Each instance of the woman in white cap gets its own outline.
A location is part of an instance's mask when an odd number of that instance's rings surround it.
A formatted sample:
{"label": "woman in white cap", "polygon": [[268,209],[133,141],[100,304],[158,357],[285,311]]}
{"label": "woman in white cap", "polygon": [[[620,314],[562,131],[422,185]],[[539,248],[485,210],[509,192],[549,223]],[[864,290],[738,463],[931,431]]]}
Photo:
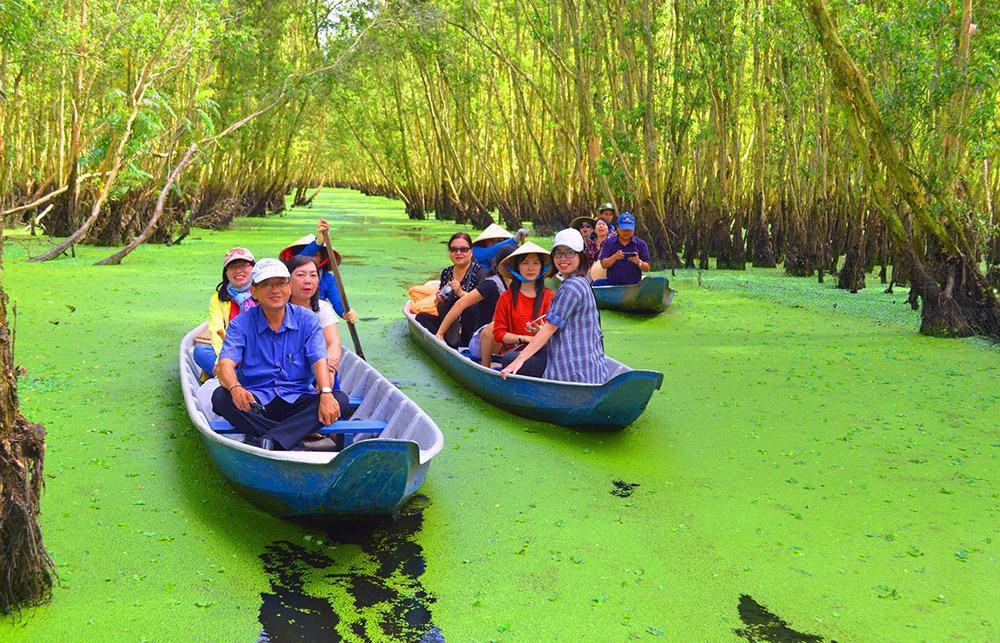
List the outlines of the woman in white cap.
{"label": "woman in white cap", "polygon": [[254,256],[248,249],[241,247],[234,247],[225,254],[222,272],[222,278],[210,300],[208,318],[208,329],[210,344],[199,344],[195,347],[193,356],[195,361],[210,378],[212,375],[215,363],[223,342],[230,320],[242,312],[257,305],[250,292],[250,275],[255,262]]}
{"label": "woman in white cap", "polygon": [[[338,315],[351,324],[356,324],[359,315],[353,310],[345,310],[343,302],[335,278],[328,267],[330,258],[324,245],[319,241],[317,236],[329,231],[329,224],[326,220],[320,219],[317,224],[317,235],[307,235],[297,240],[282,250],[279,254],[279,259],[284,262],[289,261],[293,256],[300,255],[314,257],[320,269],[320,298],[328,301]],[[334,259],[339,267],[341,263],[341,255],[334,249]]]}
{"label": "woman in white cap", "polygon": [[[555,273],[548,254],[545,249],[529,241],[499,263],[499,273],[510,280],[510,287],[498,300],[493,320],[493,339],[502,347],[500,352],[504,354],[500,364],[505,365],[516,359],[516,353],[532,340],[549,308],[555,294],[553,290],[545,287],[545,279]],[[525,375],[540,377],[544,368],[544,355],[538,355],[534,361],[525,366]]]}
{"label": "woman in white cap", "polygon": [[479,321],[484,323],[473,334],[469,342],[469,350],[471,355],[480,359],[483,365],[491,367],[492,354],[499,351],[492,334],[494,314],[500,295],[508,289],[510,278],[498,273],[499,263],[514,251],[515,246],[505,245],[498,251],[490,268],[490,275],[466,296],[459,299],[441,321],[436,334],[437,338],[444,342],[448,331],[461,317],[464,312],[471,307],[478,306]]}
{"label": "woman in white cap", "polygon": [[608,379],[608,370],[604,353],[600,319],[588,276],[590,263],[580,232],[570,227],[557,233],[551,255],[556,268],[564,279],[555,296],[542,326],[513,362],[501,370],[501,377],[522,372],[527,361],[547,347],[548,351],[544,372],[545,379],[582,383],[602,384]]}

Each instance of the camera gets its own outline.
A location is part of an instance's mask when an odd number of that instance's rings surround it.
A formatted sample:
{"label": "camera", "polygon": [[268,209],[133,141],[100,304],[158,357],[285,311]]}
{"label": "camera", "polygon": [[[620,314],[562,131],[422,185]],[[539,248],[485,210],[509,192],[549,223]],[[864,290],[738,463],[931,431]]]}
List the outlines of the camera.
{"label": "camera", "polygon": [[453,293],[453,287],[449,284],[447,284],[439,290],[437,294],[442,299],[446,298]]}

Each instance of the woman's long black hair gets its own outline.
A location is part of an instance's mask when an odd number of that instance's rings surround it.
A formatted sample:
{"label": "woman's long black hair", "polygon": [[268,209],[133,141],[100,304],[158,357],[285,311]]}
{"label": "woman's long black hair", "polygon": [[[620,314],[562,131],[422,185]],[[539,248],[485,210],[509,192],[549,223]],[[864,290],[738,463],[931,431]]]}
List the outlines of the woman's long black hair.
{"label": "woman's long black hair", "polygon": [[[290,275],[299,267],[307,263],[311,263],[317,268],[317,275],[320,275],[320,269],[314,257],[303,255],[296,255],[284,262],[288,270]],[[318,283],[317,288],[310,298],[310,309],[315,312],[319,312],[319,303],[320,297]]]}
{"label": "woman's long black hair", "polygon": [[[536,295],[534,299],[532,318],[534,319],[539,316],[542,303],[545,286],[546,260],[548,256],[535,253],[528,253],[516,258],[508,268],[512,272],[520,273],[519,267],[522,260],[532,254],[536,254],[539,258],[543,267],[538,278],[534,281],[536,288]],[[516,307],[517,303],[517,299],[522,282],[514,276],[510,285],[512,304]]]}

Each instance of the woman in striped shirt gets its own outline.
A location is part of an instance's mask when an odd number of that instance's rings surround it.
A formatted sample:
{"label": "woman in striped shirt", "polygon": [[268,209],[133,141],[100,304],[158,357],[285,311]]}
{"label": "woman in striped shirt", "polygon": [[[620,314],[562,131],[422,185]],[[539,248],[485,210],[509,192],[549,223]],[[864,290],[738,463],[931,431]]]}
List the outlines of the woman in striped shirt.
{"label": "woman in striped shirt", "polygon": [[527,360],[547,346],[548,356],[544,372],[545,379],[602,385],[608,378],[608,370],[604,353],[600,319],[588,276],[590,264],[582,236],[578,230],[567,228],[556,235],[551,256],[564,281],[555,294],[543,325],[516,359],[501,371],[502,378],[517,373]]}

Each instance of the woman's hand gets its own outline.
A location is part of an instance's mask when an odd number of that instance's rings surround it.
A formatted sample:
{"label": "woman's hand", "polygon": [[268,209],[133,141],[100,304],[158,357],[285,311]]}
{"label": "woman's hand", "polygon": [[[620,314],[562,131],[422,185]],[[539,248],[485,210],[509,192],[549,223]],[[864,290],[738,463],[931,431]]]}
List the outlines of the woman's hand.
{"label": "woman's hand", "polygon": [[345,312],[342,318],[347,322],[352,325],[356,324],[358,320],[358,314],[352,309]]}
{"label": "woman's hand", "polygon": [[454,293],[459,297],[463,296],[467,293],[461,288],[461,282],[457,279],[452,279],[449,283]]}
{"label": "woman's hand", "polygon": [[500,371],[500,374],[503,379],[507,379],[508,375],[513,375],[517,373],[525,361],[522,357],[524,356],[520,356],[514,360],[506,367]]}
{"label": "woman's hand", "polygon": [[319,219],[317,225],[317,238],[322,238],[324,232],[329,232],[330,227],[328,222],[323,219]]}

